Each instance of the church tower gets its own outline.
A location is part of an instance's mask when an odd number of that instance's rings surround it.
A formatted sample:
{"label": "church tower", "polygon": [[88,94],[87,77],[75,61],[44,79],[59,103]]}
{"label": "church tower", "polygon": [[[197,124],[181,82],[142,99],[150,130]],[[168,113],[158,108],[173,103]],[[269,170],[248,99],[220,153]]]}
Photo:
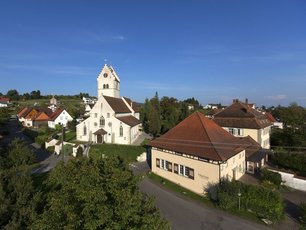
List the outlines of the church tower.
{"label": "church tower", "polygon": [[105,64],[100,73],[97,79],[98,91],[98,98],[102,96],[107,96],[111,97],[120,98],[120,80],[118,76],[115,72],[112,66]]}

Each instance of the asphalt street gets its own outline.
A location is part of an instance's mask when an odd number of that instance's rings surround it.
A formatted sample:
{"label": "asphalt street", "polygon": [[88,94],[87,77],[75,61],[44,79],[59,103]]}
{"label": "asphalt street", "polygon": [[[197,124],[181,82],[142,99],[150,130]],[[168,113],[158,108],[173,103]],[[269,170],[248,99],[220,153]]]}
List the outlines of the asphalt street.
{"label": "asphalt street", "polygon": [[157,206],[165,217],[172,225],[172,229],[177,230],[184,230],[189,229],[200,230],[207,229],[212,230],[216,229],[221,230],[221,229],[226,230],[239,230],[239,229],[243,230],[272,229],[262,225],[258,224],[229,214],[206,206],[179,195],[167,190],[156,184],[152,182],[146,177],[140,184],[140,190],[156,198],[156,204]]}

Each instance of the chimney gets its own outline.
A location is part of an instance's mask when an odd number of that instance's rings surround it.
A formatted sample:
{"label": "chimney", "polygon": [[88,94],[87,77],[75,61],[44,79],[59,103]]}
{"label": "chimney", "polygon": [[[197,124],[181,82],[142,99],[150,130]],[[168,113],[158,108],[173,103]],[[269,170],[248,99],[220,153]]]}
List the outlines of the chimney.
{"label": "chimney", "polygon": [[245,104],[249,105],[248,104],[248,98],[245,99]]}
{"label": "chimney", "polygon": [[237,99],[233,99],[233,103],[236,103],[240,101]]}

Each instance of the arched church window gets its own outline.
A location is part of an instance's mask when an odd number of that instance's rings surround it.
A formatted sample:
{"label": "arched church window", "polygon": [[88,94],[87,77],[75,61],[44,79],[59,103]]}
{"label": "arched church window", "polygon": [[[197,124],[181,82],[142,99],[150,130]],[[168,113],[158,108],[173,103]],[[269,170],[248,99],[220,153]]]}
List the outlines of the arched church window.
{"label": "arched church window", "polygon": [[109,88],[109,84],[106,84],[106,88],[108,89]]}
{"label": "arched church window", "polygon": [[123,128],[121,124],[120,127],[119,134],[121,138],[123,135]]}
{"label": "arched church window", "polygon": [[84,123],[83,131],[83,135],[86,136],[87,134],[87,128],[85,124]]}
{"label": "arched church window", "polygon": [[101,116],[100,119],[100,126],[105,126],[105,120],[103,116]]}

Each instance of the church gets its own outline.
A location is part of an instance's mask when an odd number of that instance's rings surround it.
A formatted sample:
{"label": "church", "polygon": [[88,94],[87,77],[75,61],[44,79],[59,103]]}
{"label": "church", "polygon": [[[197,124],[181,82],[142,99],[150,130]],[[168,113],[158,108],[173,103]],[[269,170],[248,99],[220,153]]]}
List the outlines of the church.
{"label": "church", "polygon": [[106,143],[127,144],[125,145],[133,144],[141,132],[141,124],[138,105],[128,98],[124,97],[120,97],[120,80],[112,66],[105,64],[100,73],[97,79],[98,93],[98,99],[97,101],[89,113],[89,117],[76,126],[77,135],[77,140],[80,141],[98,143]]}

